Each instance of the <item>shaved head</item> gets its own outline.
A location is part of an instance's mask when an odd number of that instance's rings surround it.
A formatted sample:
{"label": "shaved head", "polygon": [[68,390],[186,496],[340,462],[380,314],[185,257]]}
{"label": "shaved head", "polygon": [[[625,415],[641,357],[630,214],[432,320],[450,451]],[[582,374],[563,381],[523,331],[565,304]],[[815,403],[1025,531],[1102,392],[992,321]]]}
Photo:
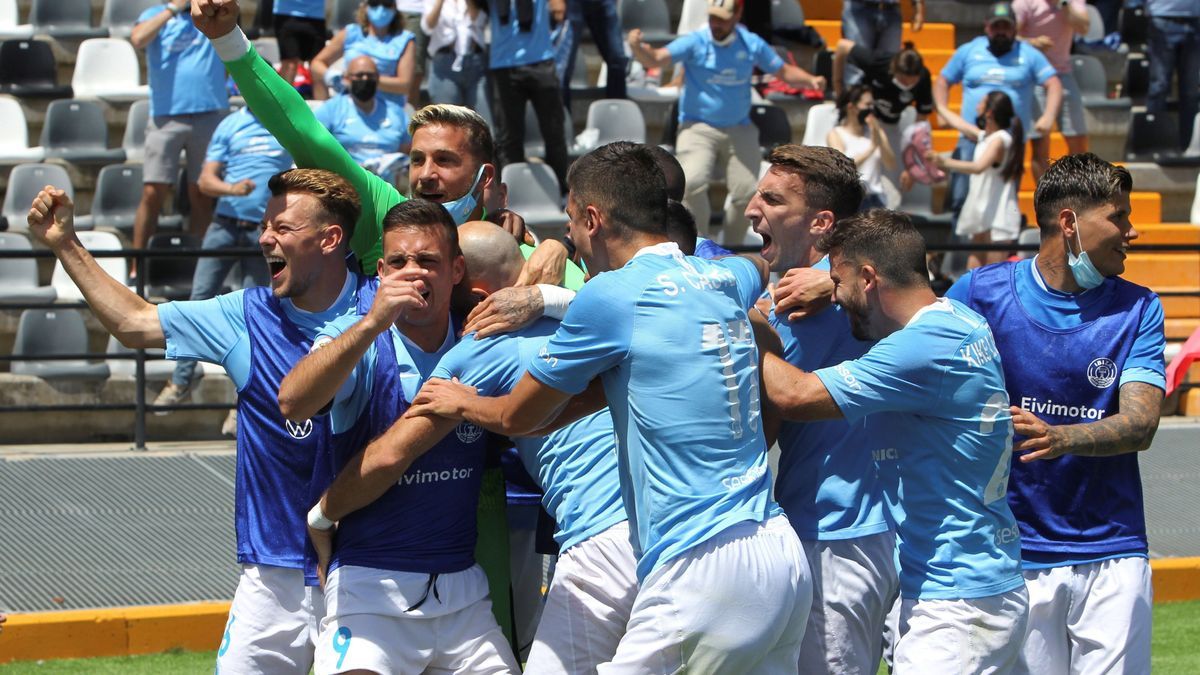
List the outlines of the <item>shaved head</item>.
{"label": "shaved head", "polygon": [[459,244],[467,264],[466,280],[469,286],[491,293],[516,284],[524,264],[524,258],[514,237],[501,227],[485,221],[469,221],[458,228]]}
{"label": "shaved head", "polygon": [[350,76],[368,73],[378,76],[378,68],[372,57],[364,55],[351,60],[347,65],[345,70],[346,74]]}

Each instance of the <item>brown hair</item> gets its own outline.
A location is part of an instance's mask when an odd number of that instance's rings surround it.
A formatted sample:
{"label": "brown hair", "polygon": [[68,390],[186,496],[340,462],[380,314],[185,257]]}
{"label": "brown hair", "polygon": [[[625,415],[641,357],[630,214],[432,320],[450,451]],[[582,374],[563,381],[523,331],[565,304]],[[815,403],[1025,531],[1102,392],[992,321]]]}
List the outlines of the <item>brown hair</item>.
{"label": "brown hair", "polygon": [[471,151],[478,156],[480,163],[492,163],[494,159],[495,149],[491,130],[487,122],[474,110],[462,106],[450,104],[431,104],[424,107],[414,113],[409,123],[409,136],[413,136],[418,129],[430,125],[443,125],[461,129],[466,133],[468,145]]}
{"label": "brown hair", "polygon": [[[363,0],[355,12],[355,21],[362,29],[365,35],[369,35],[371,25],[368,18],[368,2]],[[392,21],[388,24],[387,29],[389,35],[395,35],[404,30],[404,17],[398,8]]]}
{"label": "brown hair", "polygon": [[825,253],[838,249],[842,257],[858,264],[869,262],[879,275],[899,287],[929,286],[925,242],[907,214],[897,211],[878,208],[841,220],[817,241],[818,250]]}
{"label": "brown hair", "polygon": [[335,223],[341,227],[344,233],[343,242],[348,245],[361,212],[361,204],[358,194],[348,181],[333,172],[319,169],[299,168],[282,172],[273,176],[267,184],[272,196],[276,197],[293,193],[312,195],[317,201],[322,211],[322,231],[327,223]]}
{"label": "brown hair", "polygon": [[439,203],[420,198],[413,198],[394,205],[385,215],[382,222],[383,233],[401,230],[438,230],[448,243],[451,257],[462,255],[458,239],[458,227],[444,207]]}
{"label": "brown hair", "polygon": [[1034,196],[1034,207],[1037,220],[1043,238],[1059,232],[1058,214],[1063,209],[1071,209],[1077,212],[1114,202],[1121,194],[1132,192],[1132,176],[1126,168],[1112,164],[1092,153],[1080,153],[1063,157],[1052,163],[1037,184]]}
{"label": "brown hair", "polygon": [[902,49],[894,55],[890,63],[889,68],[890,73],[894,75],[915,76],[919,76],[926,70],[921,56],[915,48],[914,43],[910,41],[905,41]]}
{"label": "brown hair", "polygon": [[805,201],[811,209],[832,211],[836,220],[848,217],[857,212],[864,196],[864,190],[857,167],[851,158],[839,151],[831,148],[787,144],[776,147],[770,154],[768,160],[772,167],[778,167],[802,178]]}

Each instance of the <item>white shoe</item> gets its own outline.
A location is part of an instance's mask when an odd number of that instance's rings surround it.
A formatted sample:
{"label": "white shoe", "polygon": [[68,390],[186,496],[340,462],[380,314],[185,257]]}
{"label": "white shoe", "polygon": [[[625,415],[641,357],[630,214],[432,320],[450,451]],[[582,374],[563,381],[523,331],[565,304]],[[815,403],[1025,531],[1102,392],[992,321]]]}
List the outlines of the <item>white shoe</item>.
{"label": "white shoe", "polygon": [[[168,381],[154,401],[153,405],[158,406],[166,406],[179,404],[190,399],[193,386],[184,387],[180,387]],[[169,414],[173,411],[154,411],[155,416],[164,416]]]}

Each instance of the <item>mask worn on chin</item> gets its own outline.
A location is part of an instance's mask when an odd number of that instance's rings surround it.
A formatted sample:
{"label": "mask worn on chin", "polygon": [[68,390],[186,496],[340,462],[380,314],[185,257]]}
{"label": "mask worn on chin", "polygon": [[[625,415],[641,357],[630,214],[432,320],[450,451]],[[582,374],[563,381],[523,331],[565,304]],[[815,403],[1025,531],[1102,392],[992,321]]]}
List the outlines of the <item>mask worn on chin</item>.
{"label": "mask worn on chin", "polygon": [[1068,266],[1077,283],[1086,290],[1098,287],[1104,282],[1105,278],[1098,270],[1090,260],[1088,253],[1083,249],[1079,233],[1079,222],[1076,214],[1072,211],[1075,222],[1076,242],[1079,247],[1080,252],[1078,256],[1073,253],[1068,243]]}
{"label": "mask worn on chin", "polygon": [[484,168],[482,165],[477,174],[476,179],[467,193],[458,199],[448,202],[442,204],[457,225],[461,225],[469,219],[470,215],[475,209],[478,203],[476,192],[482,178]]}
{"label": "mask worn on chin", "polygon": [[857,117],[860,124],[867,124],[867,118],[872,114],[872,110],[869,108],[867,109],[858,111]]}
{"label": "mask worn on chin", "polygon": [[396,14],[396,9],[393,7],[379,6],[370,6],[367,10],[368,18],[369,22],[377,28],[384,28],[390,25]]}
{"label": "mask worn on chin", "polygon": [[907,92],[912,91],[915,87],[915,85],[911,86],[905,86],[899,81],[894,77],[892,80],[893,85],[902,91]]}
{"label": "mask worn on chin", "polygon": [[991,53],[998,57],[1008,53],[1013,47],[1015,42],[1013,38],[1005,36],[988,37],[988,48]]}
{"label": "mask worn on chin", "polygon": [[736,36],[736,29],[734,29],[724,38],[719,40],[714,37],[713,39],[715,44],[722,47],[730,45],[734,40]]}
{"label": "mask worn on chin", "polygon": [[378,81],[373,79],[369,80],[361,80],[357,79],[350,82],[350,94],[357,100],[364,103],[373,99],[377,93]]}
{"label": "mask worn on chin", "polygon": [[981,130],[985,129],[987,121],[985,115],[978,115],[975,120],[975,125]]}

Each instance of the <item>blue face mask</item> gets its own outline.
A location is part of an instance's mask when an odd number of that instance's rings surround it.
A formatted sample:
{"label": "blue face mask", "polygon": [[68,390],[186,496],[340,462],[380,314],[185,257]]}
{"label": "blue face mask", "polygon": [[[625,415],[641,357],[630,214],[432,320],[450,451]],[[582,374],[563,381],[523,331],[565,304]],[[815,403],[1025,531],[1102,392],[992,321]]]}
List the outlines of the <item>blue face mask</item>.
{"label": "blue face mask", "polygon": [[396,10],[394,7],[380,6],[369,6],[367,10],[368,19],[371,24],[377,28],[385,28],[391,24],[396,14]]}
{"label": "blue face mask", "polygon": [[475,209],[478,203],[476,192],[482,178],[484,167],[481,165],[474,182],[466,194],[458,199],[448,202],[442,203],[443,207],[447,210],[457,225],[461,225],[466,222]]}
{"label": "blue face mask", "polygon": [[1098,287],[1104,282],[1105,278],[1098,270],[1090,260],[1088,253],[1083,249],[1079,233],[1079,222],[1076,214],[1072,211],[1075,222],[1076,241],[1080,251],[1079,255],[1073,254],[1068,244],[1068,262],[1069,268],[1077,283],[1086,290]]}

